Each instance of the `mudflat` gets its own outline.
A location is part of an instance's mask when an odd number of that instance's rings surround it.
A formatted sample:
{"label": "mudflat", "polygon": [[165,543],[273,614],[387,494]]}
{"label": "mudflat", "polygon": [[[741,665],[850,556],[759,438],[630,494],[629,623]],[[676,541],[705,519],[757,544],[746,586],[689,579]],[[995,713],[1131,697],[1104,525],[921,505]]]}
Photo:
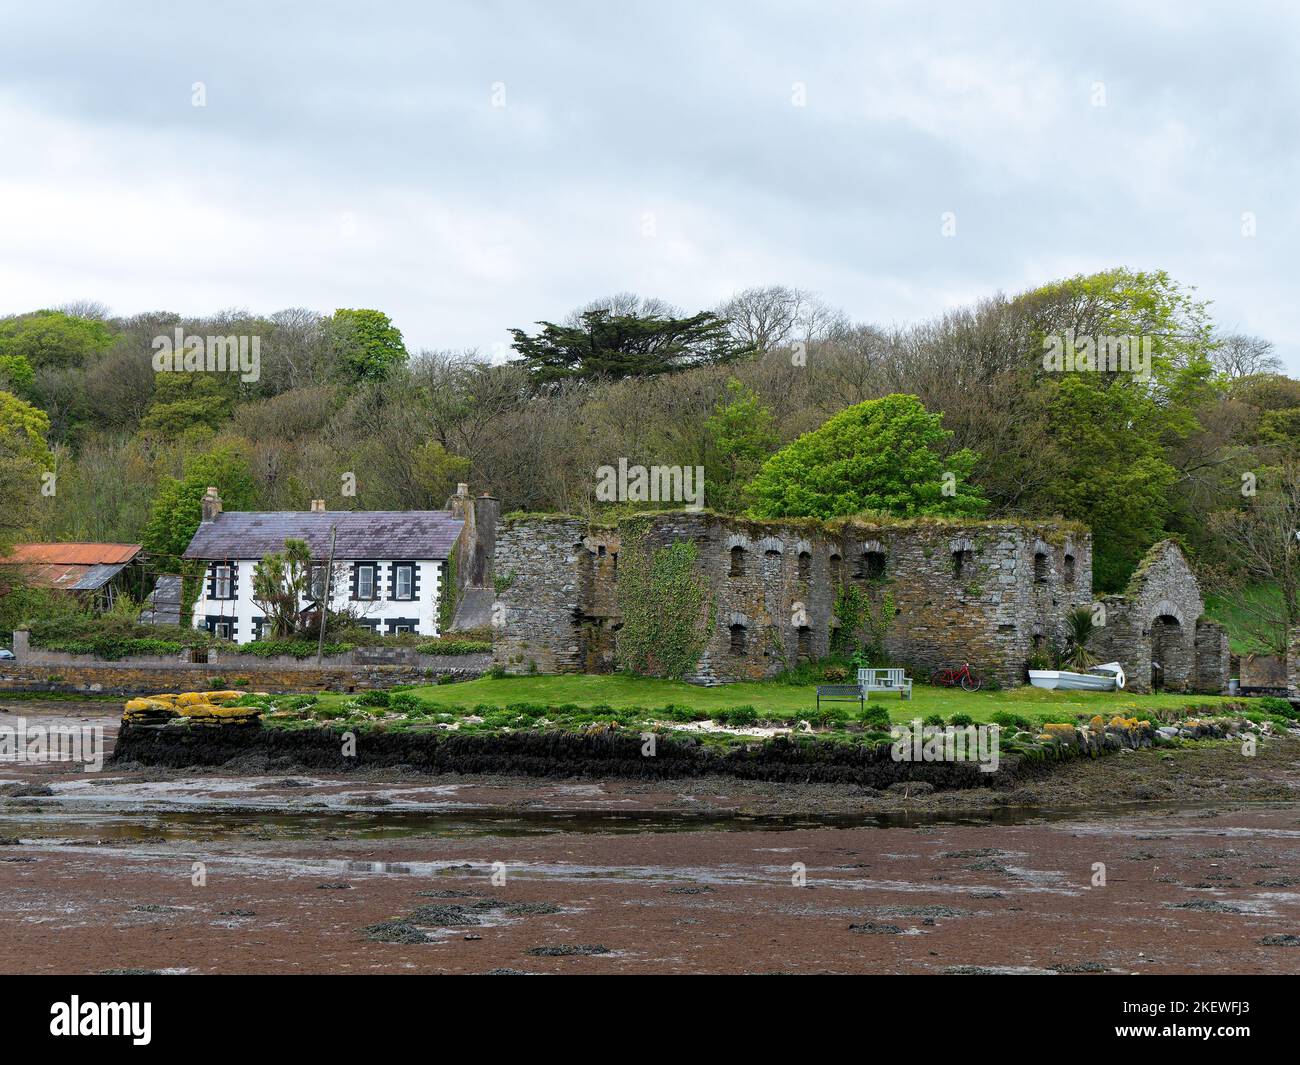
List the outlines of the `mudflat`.
{"label": "mudflat", "polygon": [[[1272,973],[1300,972],[1300,740],[1286,735],[1264,743],[1252,759],[1227,742],[1071,763],[1015,792],[978,790],[921,796],[709,779],[681,783],[414,776],[393,771],[327,777],[295,774],[289,765],[165,771],[110,763],[101,773],[81,773],[64,764],[0,764],[0,921],[6,973],[513,972]],[[31,721],[101,724],[111,746],[117,706],[8,704]]]}

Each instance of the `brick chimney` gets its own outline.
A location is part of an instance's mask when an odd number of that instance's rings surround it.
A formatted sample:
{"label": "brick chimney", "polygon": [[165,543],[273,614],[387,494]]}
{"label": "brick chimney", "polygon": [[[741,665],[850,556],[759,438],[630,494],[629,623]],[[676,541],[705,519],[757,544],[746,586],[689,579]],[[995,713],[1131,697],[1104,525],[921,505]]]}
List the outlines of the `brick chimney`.
{"label": "brick chimney", "polygon": [[326,511],[325,500],[323,499],[311,499],[310,510],[314,513],[323,513]]}
{"label": "brick chimney", "polygon": [[201,500],[201,522],[206,523],[214,521],[216,517],[222,510],[222,503],[216,486],[209,486]]}

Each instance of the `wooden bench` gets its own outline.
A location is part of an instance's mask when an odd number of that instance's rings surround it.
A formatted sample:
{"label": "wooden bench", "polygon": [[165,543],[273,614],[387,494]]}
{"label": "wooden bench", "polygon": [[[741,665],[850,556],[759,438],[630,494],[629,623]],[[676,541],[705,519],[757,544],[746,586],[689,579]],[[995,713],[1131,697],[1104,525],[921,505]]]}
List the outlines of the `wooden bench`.
{"label": "wooden bench", "polygon": [[865,694],[875,691],[890,693],[898,692],[902,699],[910,700],[912,695],[912,679],[905,676],[903,668],[859,668],[857,681]]}
{"label": "wooden bench", "polygon": [[821,701],[858,701],[860,708],[864,708],[865,700],[865,693],[860,684],[838,684],[836,685],[818,685],[816,690],[817,694],[817,705],[819,710]]}

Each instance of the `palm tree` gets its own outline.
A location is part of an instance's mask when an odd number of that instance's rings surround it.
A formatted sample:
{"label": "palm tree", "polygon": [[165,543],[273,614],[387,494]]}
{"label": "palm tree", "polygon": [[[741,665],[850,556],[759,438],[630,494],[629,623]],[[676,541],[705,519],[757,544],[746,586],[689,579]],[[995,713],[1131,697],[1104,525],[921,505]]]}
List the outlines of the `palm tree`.
{"label": "palm tree", "polygon": [[1097,659],[1090,653],[1087,646],[1096,631],[1091,608],[1084,606],[1069,611],[1066,616],[1069,643],[1066,658],[1067,662],[1077,670],[1085,670],[1096,664]]}

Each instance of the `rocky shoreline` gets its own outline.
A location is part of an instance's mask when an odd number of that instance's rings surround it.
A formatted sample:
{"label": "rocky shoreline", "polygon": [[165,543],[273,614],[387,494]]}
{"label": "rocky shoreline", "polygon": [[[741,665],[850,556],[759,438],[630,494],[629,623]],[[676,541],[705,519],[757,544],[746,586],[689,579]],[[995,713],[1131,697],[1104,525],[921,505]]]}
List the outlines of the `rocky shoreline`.
{"label": "rocky shoreline", "polygon": [[849,786],[880,791],[903,790],[909,794],[968,789],[1008,790],[1048,774],[1069,761],[1200,740],[1231,739],[1254,744],[1271,733],[1271,725],[1256,725],[1238,717],[1162,725],[1119,719],[1082,726],[1049,724],[1037,738],[1018,733],[989,773],[976,762],[943,760],[941,745],[936,759],[899,760],[892,744],[850,745],[780,736],[744,747],[718,748],[688,737],[658,736],[650,748],[642,735],[612,728],[586,732],[520,731],[484,735],[437,731],[349,731],[336,727],[306,728],[161,726],[124,722],[117,739],[114,761],[169,768],[237,766],[259,758],[288,771],[347,773],[392,770],[415,774],[504,775],[547,779],[564,778],[663,780],[719,777],[758,782]]}

